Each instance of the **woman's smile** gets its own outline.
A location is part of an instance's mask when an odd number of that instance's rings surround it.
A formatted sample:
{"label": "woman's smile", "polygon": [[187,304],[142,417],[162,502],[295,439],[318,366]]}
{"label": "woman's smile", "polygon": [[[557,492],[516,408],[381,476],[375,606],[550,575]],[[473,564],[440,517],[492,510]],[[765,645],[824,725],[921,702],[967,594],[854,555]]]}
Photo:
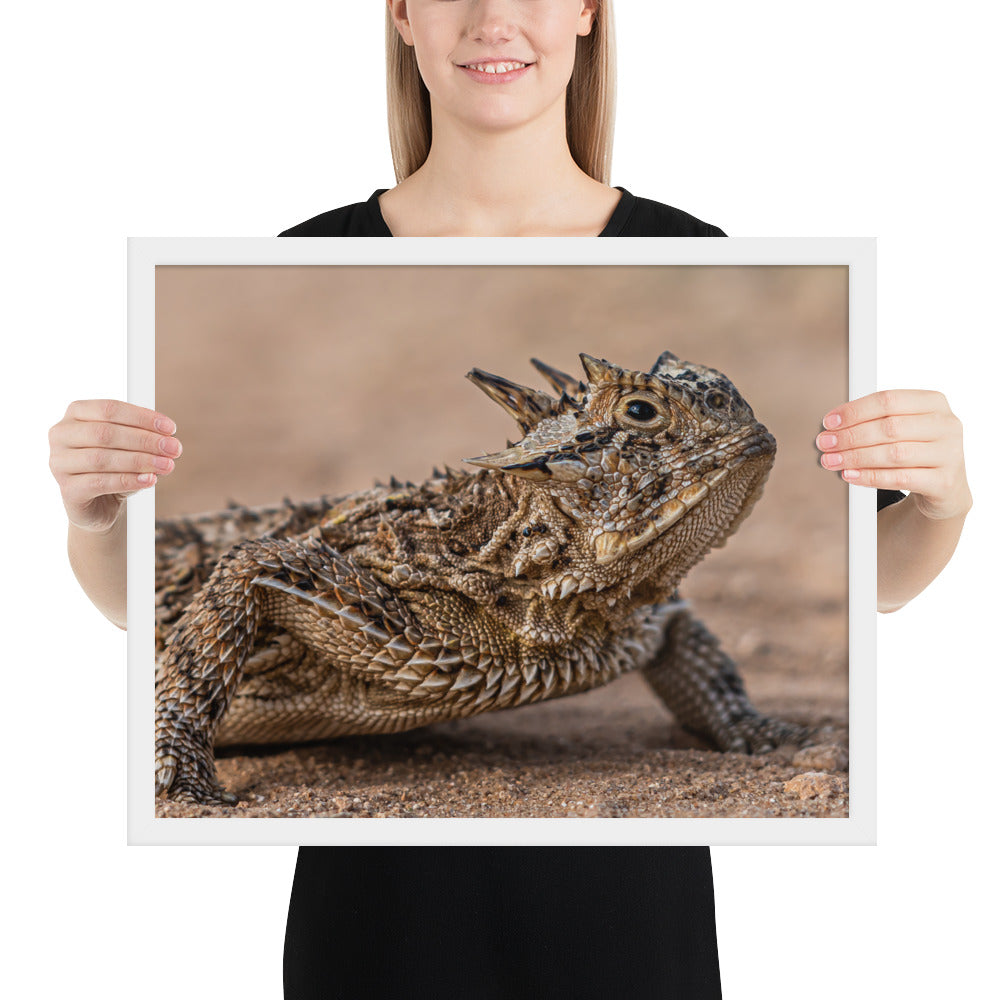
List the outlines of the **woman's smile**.
{"label": "woman's smile", "polygon": [[499,84],[511,82],[520,78],[525,75],[535,63],[506,59],[487,59],[457,65],[466,75],[477,82],[487,84]]}

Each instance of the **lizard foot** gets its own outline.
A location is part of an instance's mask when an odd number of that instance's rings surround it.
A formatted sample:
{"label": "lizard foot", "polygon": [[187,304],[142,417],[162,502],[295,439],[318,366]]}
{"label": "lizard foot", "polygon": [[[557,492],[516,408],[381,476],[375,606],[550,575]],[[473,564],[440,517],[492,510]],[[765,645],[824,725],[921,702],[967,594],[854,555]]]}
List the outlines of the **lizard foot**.
{"label": "lizard foot", "polygon": [[815,727],[807,727],[754,713],[732,721],[717,737],[719,748],[725,752],[752,754],[766,753],[784,745],[802,747],[813,744],[827,734],[827,730]]}
{"label": "lizard foot", "polygon": [[189,733],[183,735],[175,730],[169,736],[158,734],[156,742],[155,767],[155,794],[175,801],[214,805],[232,805],[238,801],[238,796],[224,790],[218,781],[212,751],[203,738],[192,737]]}

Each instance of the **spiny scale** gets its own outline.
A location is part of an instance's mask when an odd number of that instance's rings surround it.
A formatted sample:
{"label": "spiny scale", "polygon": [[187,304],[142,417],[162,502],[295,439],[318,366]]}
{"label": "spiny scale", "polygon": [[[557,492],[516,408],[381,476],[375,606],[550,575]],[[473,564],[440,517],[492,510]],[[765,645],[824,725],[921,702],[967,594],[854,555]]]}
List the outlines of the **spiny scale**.
{"label": "spiny scale", "polygon": [[342,498],[223,512],[158,524],[157,589],[156,781],[158,794],[201,802],[230,803],[215,776],[214,745],[282,742],[395,731],[580,691],[606,683],[627,670],[641,669],[678,719],[722,748],[751,751],[807,736],[803,730],[759,716],[747,699],[734,667],[677,597],[677,586],[691,566],[734,531],[758,498],[774,457],[774,441],[725,375],[663,352],[648,372],[628,370],[583,353],[585,382],[536,360],[531,361],[556,392],[555,397],[474,368],[468,377],[515,420],[523,437],[500,452],[469,460],[478,472],[437,471],[421,485],[397,480]]}

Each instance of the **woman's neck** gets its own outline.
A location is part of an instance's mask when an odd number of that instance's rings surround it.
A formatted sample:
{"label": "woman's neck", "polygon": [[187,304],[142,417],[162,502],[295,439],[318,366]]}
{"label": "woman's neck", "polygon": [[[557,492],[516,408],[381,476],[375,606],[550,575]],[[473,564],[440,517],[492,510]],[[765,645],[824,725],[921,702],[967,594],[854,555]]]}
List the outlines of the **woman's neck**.
{"label": "woman's neck", "polygon": [[472,129],[452,119],[435,120],[434,137],[428,158],[417,171],[379,199],[389,229],[397,236],[472,236],[595,235],[603,229],[619,197],[618,192],[588,176],[573,160],[566,139],[564,118],[551,115],[512,129],[492,132]]}

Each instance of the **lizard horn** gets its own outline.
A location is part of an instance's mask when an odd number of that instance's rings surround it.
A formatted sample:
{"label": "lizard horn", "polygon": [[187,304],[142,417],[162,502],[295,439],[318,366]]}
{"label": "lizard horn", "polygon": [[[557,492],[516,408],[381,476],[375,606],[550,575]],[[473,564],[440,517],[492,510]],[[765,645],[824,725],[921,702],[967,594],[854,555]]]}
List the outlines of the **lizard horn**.
{"label": "lizard horn", "polygon": [[464,459],[470,464],[507,473],[536,482],[551,480],[567,483],[575,483],[585,476],[588,467],[575,452],[559,449],[531,448],[519,443],[502,452]]}
{"label": "lizard horn", "polygon": [[531,363],[559,394],[564,393],[574,399],[578,399],[586,393],[586,385],[578,379],[570,375],[548,365],[536,358],[530,358]]}
{"label": "lizard horn", "polygon": [[669,370],[679,364],[679,357],[669,351],[663,351],[659,356],[650,370],[649,375],[654,376],[661,375],[667,375]]}
{"label": "lizard horn", "polygon": [[624,370],[604,360],[600,360],[582,352],[580,358],[591,386],[604,382],[619,382],[625,374]]}
{"label": "lizard horn", "polygon": [[515,419],[523,433],[527,434],[542,420],[555,412],[556,400],[545,393],[523,386],[493,374],[475,368],[465,376],[476,385]]}
{"label": "lizard horn", "polygon": [[464,459],[467,463],[484,468],[507,472],[525,479],[536,481],[544,481],[553,477],[545,460],[549,457],[547,452],[530,450],[516,445],[502,452]]}

